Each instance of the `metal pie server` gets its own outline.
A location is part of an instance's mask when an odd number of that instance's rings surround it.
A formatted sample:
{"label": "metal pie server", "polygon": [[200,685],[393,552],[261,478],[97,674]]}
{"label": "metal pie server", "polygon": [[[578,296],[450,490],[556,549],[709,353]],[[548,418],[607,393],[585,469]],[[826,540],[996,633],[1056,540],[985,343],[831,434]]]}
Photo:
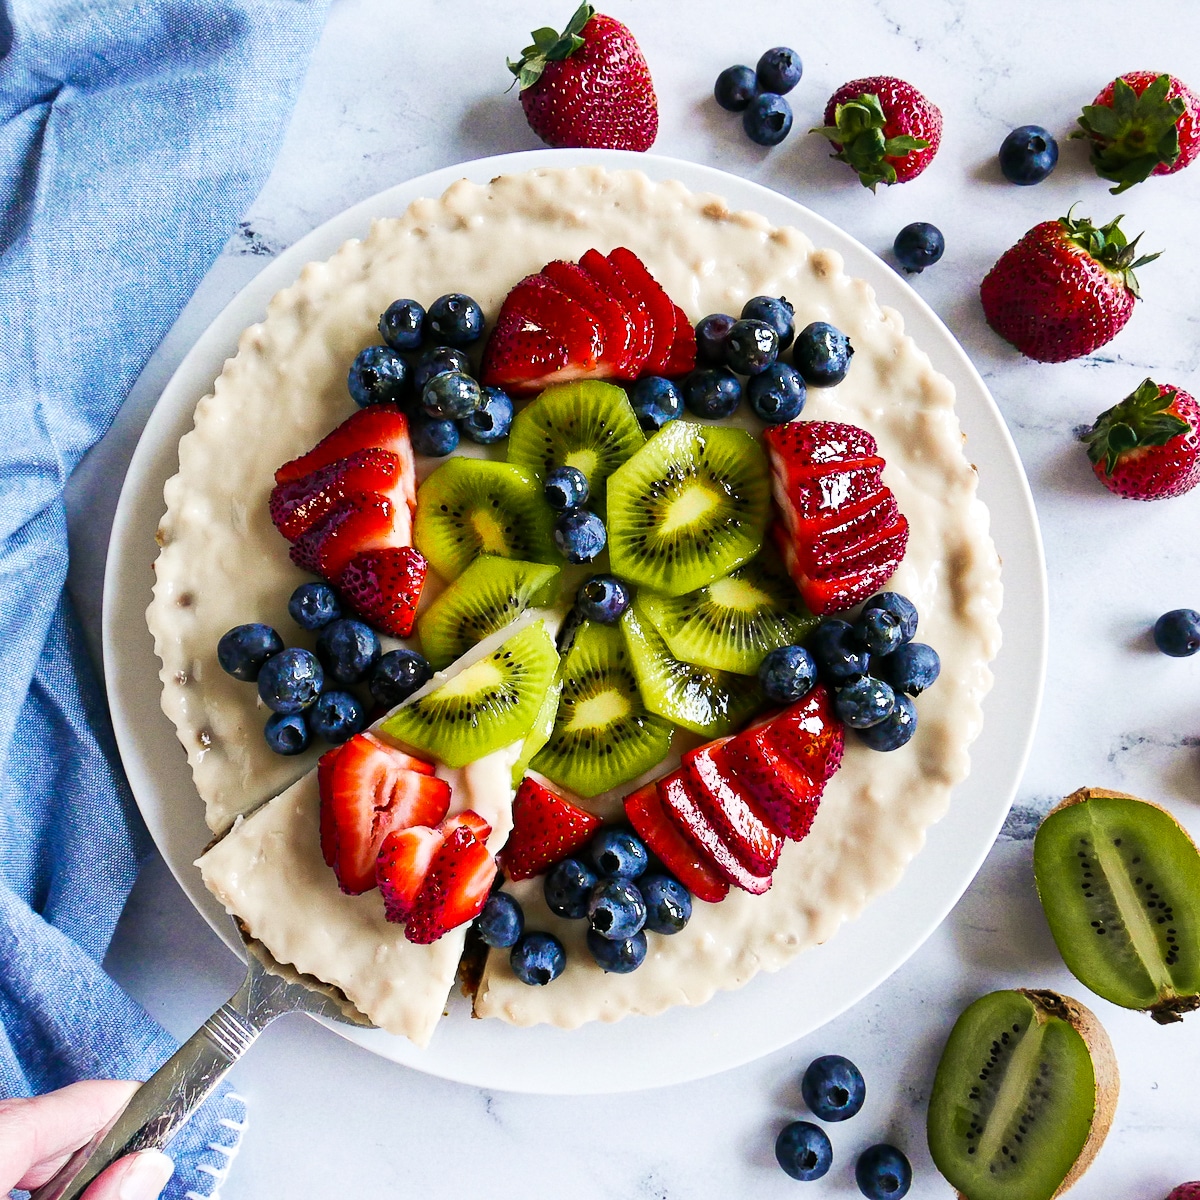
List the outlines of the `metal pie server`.
{"label": "metal pie server", "polygon": [[120,1115],[88,1145],[77,1151],[54,1177],[31,1194],[30,1200],[77,1200],[101,1172],[124,1155],[151,1148],[163,1148],[273,1020],[290,1012],[305,1012],[370,1027],[370,1022],[332,989],[309,976],[303,976],[275,961],[264,946],[242,934],[249,950],[247,977],[231,999],[219,1007],[155,1074],[138,1088]]}

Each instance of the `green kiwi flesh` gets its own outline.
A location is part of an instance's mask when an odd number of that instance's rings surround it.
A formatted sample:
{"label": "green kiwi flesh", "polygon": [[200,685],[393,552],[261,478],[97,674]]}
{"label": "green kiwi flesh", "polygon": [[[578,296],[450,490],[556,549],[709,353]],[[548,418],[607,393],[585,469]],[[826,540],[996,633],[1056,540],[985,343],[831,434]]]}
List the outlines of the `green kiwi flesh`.
{"label": "green kiwi flesh", "polygon": [[673,730],[666,721],[648,711],[639,692],[624,637],[618,628],[585,621],[579,628],[561,666],[562,693],[550,739],[532,760],[532,768],[582,797],[592,797],[638,777],[661,762],[669,750]]}
{"label": "green kiwi flesh", "polygon": [[1159,1023],[1171,1023],[1200,1006],[1200,852],[1168,811],[1136,797],[1094,789],[1081,789],[1052,811],[1038,829],[1034,846],[1035,881],[1054,939],[1069,969],[1085,986],[1116,1005],[1149,1012]]}
{"label": "green kiwi flesh", "polygon": [[587,477],[592,499],[602,498],[607,477],[645,443],[645,437],[623,388],[597,381],[578,381],[548,387],[515,417],[508,437],[508,461],[520,465],[541,480],[554,467],[574,466]]}
{"label": "green kiwi flesh", "polygon": [[534,757],[549,740],[553,729],[562,692],[562,679],[555,679],[546,693],[532,729],[526,737],[519,757],[513,768],[512,778],[514,790],[519,785]]}
{"label": "green kiwi flesh", "polygon": [[1015,990],[991,992],[968,1006],[954,1026],[941,1057],[929,1101],[926,1133],[935,1165],[966,1200],[1049,1200],[1081,1175],[1100,1147],[1111,1123],[1119,1085],[1111,1043],[1092,1013],[1077,1002],[1052,992]]}
{"label": "green kiwi flesh", "polygon": [[756,680],[743,675],[711,670],[676,659],[647,616],[645,595],[641,592],[622,616],[620,624],[642,699],[649,710],[679,726],[708,738],[724,737],[743,724],[763,706],[763,699]]}
{"label": "green kiwi flesh", "polygon": [[769,469],[758,441],[743,429],[700,425],[677,419],[663,428],[609,478],[607,505],[610,565],[613,573],[638,585],[671,597],[683,595],[720,579],[755,556],[761,550],[770,506]]}
{"label": "green kiwi flesh", "polygon": [[777,647],[800,644],[820,622],[808,611],[787,574],[760,555],[726,576],[696,591],[677,597],[661,596],[647,591],[640,594],[646,618],[652,623],[676,659],[714,670],[754,675],[766,654]]}
{"label": "green kiwi flesh", "polygon": [[439,670],[453,662],[472,646],[509,624],[529,607],[553,602],[560,571],[557,567],[536,563],[528,563],[487,554],[477,558],[442,592],[418,618],[417,628],[423,654],[433,667]]}
{"label": "green kiwi flesh", "polygon": [[443,579],[454,580],[482,553],[529,562],[554,564],[562,561],[553,546],[551,513],[536,479],[522,467],[501,462],[468,458],[452,458],[436,469],[418,489],[413,543]]}
{"label": "green kiwi flesh", "polygon": [[489,653],[464,666],[444,683],[400,707],[381,724],[382,732],[450,767],[460,767],[526,738],[535,725],[547,693],[554,683],[559,661],[554,642],[543,621],[530,622]]}

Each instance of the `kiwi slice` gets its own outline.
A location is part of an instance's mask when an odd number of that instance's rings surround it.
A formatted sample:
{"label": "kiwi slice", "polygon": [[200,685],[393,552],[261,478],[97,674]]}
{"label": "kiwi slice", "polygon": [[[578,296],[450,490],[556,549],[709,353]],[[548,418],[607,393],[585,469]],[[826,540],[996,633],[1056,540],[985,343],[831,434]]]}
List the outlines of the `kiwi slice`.
{"label": "kiwi slice", "polygon": [[562,692],[562,681],[560,677],[554,681],[546,692],[533,727],[526,737],[519,757],[513,768],[513,787],[518,787],[533,758],[548,741],[553,730]]}
{"label": "kiwi slice", "polygon": [[413,542],[437,572],[447,580],[455,579],[482,553],[521,561],[552,564],[562,560],[553,547],[551,514],[535,478],[523,468],[512,464],[471,458],[452,458],[434,471],[418,489]]}
{"label": "kiwi slice", "polygon": [[554,566],[483,555],[474,561],[434,600],[416,622],[423,653],[435,670],[447,666],[473,645],[510,623],[530,606],[553,602],[560,570]]}
{"label": "kiwi slice", "polygon": [[573,644],[563,660],[560,675],[563,687],[552,733],[545,747],[532,759],[533,768],[582,797],[591,797],[634,779],[665,759],[673,733],[669,723],[647,711],[639,691],[621,629],[585,621],[578,629]]}
{"label": "kiwi slice", "polygon": [[1108,1036],[1090,1011],[1076,1001],[1051,991],[995,991],[973,1002],[957,1020],[939,1062],[929,1102],[926,1131],[933,1162],[965,1200],[1049,1200],[1079,1179],[1102,1145],[1114,1115],[1119,1084],[1116,1062]]}
{"label": "kiwi slice", "polygon": [[465,665],[446,682],[433,689],[420,692],[381,723],[382,732],[450,767],[460,767],[526,738],[534,726],[548,690],[553,686],[559,661],[554,642],[543,621],[530,622],[490,652]]}
{"label": "kiwi slice", "polygon": [[745,723],[764,703],[756,680],[742,675],[710,670],[675,658],[648,618],[645,595],[640,593],[621,618],[620,624],[642,699],[649,710],[686,729],[709,738],[723,737]]}
{"label": "kiwi slice", "polygon": [[554,467],[573,466],[586,475],[592,499],[602,498],[607,477],[645,443],[645,436],[623,388],[597,381],[578,381],[549,387],[515,417],[508,438],[508,461],[523,466],[540,480]]}
{"label": "kiwi slice", "polygon": [[652,623],[676,659],[714,670],[753,675],[768,652],[780,646],[799,644],[820,622],[808,611],[787,574],[761,554],[727,576],[689,594],[673,597],[644,592],[640,594],[645,616]]}
{"label": "kiwi slice", "polygon": [[1070,971],[1090,989],[1116,1005],[1149,1012],[1158,1023],[1173,1023],[1200,1006],[1200,853],[1170,813],[1156,805],[1125,794],[1096,789],[1080,789],[1049,813],[1037,832],[1034,847],[1035,881],[1054,939]]}
{"label": "kiwi slice", "polygon": [[752,434],[737,428],[703,426],[676,419],[663,428],[610,477],[607,502],[610,565],[614,574],[668,596],[679,596],[708,585],[753,558],[761,549],[770,506],[769,470],[762,449]]}

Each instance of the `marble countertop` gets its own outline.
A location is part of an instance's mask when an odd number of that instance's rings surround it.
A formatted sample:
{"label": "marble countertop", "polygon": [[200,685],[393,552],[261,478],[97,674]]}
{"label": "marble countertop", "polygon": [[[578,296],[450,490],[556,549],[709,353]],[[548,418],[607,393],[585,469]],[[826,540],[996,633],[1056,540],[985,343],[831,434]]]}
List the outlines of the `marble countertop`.
{"label": "marble countertop", "polygon": [[[1200,1177],[1200,1017],[1165,1029],[1091,996],[1064,970],[1033,892],[1030,840],[1040,813],[1083,784],[1128,790],[1166,804],[1200,836],[1200,660],[1170,660],[1154,652],[1147,630],[1162,610],[1200,604],[1200,559],[1194,552],[1200,493],[1150,506],[1111,498],[1093,479],[1075,432],[1149,376],[1196,391],[1200,378],[1195,217],[1200,168],[1149,182],[1116,199],[1092,173],[1082,145],[1065,142],[1079,109],[1113,76],[1140,67],[1196,75],[1200,10],[1164,0],[1143,0],[1133,17],[1119,0],[981,5],[959,0],[852,0],[742,5],[693,0],[686,6],[614,0],[603,7],[633,27],[652,67],[662,110],[656,152],[725,168],[804,202],[886,257],[895,233],[911,220],[932,220],[947,236],[945,259],[912,282],[964,343],[1008,421],[1033,487],[1046,544],[1051,598],[1050,656],[1044,716],[1011,817],[977,878],[940,930],[882,987],[825,1028],[762,1060],[699,1082],[635,1094],[555,1098],[484,1091],[422,1075],[377,1058],[300,1016],[275,1025],[237,1071],[237,1087],[250,1100],[250,1127],[223,1198],[485,1194],[497,1200],[550,1193],[629,1198],[791,1195],[797,1186],[775,1167],[772,1148],[778,1127],[803,1113],[798,1078],[814,1056],[837,1051],[857,1061],[869,1082],[864,1112],[832,1133],[836,1165],[811,1195],[854,1197],[854,1157],[873,1141],[893,1141],[913,1159],[913,1198],[950,1197],[925,1148],[924,1111],[936,1059],[953,1019],[967,1001],[997,986],[1053,986],[1088,1001],[1111,1033],[1124,1079],[1115,1126],[1095,1165],[1072,1194],[1082,1200],[1161,1200],[1176,1182]],[[336,0],[273,175],[140,381],[113,431],[84,463],[72,484],[73,590],[89,632],[98,640],[100,591],[109,524],[127,461],[154,401],[187,348],[227,302],[271,257],[338,211],[396,182],[469,158],[536,147],[502,65],[537,25],[566,22],[571,3]],[[1144,299],[1124,333],[1095,355],[1056,367],[1024,361],[983,324],[977,285],[991,263],[1033,223],[1062,215],[1073,202],[1100,221],[1126,212],[1125,228],[1165,256],[1142,272]],[[136,888],[107,962],[112,973],[175,1035],[188,1035],[236,986],[241,970],[155,857]],[[947,127],[936,162],[918,181],[872,195],[804,129],[819,122],[826,97],[845,80],[883,72],[907,77],[941,106]],[[795,46],[805,61],[792,136],[774,151],[753,146],[710,96],[716,73],[777,43]],[[994,153],[1009,128],[1043,123],[1062,140],[1060,167],[1042,186],[1018,189],[1002,181]]]}

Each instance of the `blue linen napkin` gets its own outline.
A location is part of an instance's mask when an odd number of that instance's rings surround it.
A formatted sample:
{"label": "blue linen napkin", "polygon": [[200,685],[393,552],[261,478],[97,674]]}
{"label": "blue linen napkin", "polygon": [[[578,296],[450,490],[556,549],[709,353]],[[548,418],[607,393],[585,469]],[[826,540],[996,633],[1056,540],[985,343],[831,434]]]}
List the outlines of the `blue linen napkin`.
{"label": "blue linen napkin", "polygon": [[[123,778],[102,698],[65,589],[68,552],[62,489],[73,468],[108,428],[139,373],[261,187],[272,165],[329,0],[14,0],[0,0],[0,1097],[37,1094],[85,1077],[145,1078],[175,1047],[171,1038],[103,973],[101,962],[149,842]],[[245,1124],[241,1099],[229,1092],[209,1103],[170,1147],[178,1168],[164,1195],[177,1199],[214,1197]]]}

